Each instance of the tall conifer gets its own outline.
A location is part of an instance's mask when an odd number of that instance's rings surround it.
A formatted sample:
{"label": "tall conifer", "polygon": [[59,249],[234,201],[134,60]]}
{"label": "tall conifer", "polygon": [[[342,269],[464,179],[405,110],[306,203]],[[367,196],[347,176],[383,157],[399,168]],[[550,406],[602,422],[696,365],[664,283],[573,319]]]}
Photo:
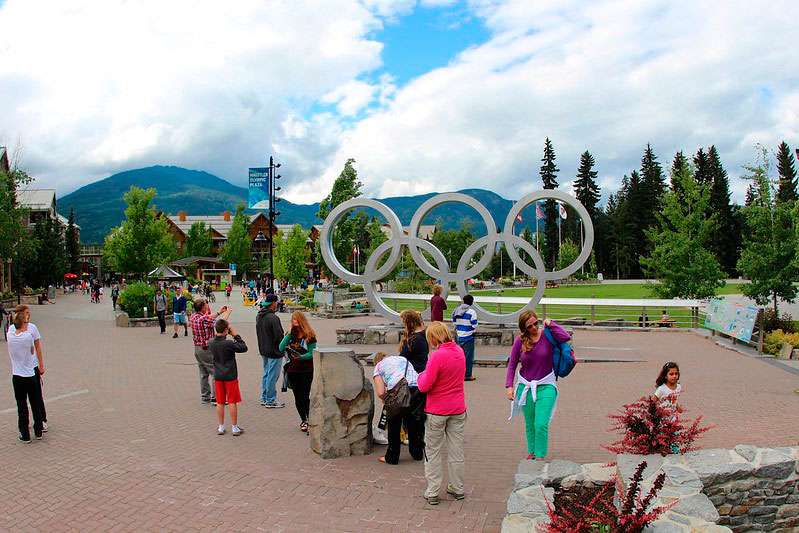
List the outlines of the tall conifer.
{"label": "tall conifer", "polygon": [[779,178],[779,185],[776,200],[782,203],[794,203],[799,197],[797,193],[797,172],[794,165],[794,157],[787,143],[783,140],[778,147],[777,156],[777,167]]}
{"label": "tall conifer", "polygon": [[681,185],[682,181],[676,176],[681,176],[683,172],[688,171],[690,164],[682,151],[678,151],[673,159],[670,171],[670,189],[676,194],[678,198],[682,197]]}
{"label": "tall conifer", "polygon": [[[559,211],[555,200],[547,200],[545,203],[545,226],[544,230],[545,254],[545,262],[548,268],[554,268],[558,255],[558,225]],[[543,189],[555,189],[559,186],[556,177],[559,170],[555,163],[556,158],[554,148],[549,138],[546,137],[543,157],[541,160],[543,164],[540,168],[540,174],[543,184]]]}
{"label": "tall conifer", "polygon": [[717,231],[708,244],[725,273],[730,276],[735,274],[740,244],[740,235],[739,226],[736,222],[733,208],[730,201],[730,193],[728,177],[715,146],[711,145],[707,153],[707,161],[709,174],[711,179],[708,216],[715,216],[717,223]]}
{"label": "tall conifer", "polygon": [[709,185],[712,181],[712,177],[710,171],[708,157],[703,148],[700,147],[693,159],[694,169],[694,177],[697,182],[701,184],[705,184]]}

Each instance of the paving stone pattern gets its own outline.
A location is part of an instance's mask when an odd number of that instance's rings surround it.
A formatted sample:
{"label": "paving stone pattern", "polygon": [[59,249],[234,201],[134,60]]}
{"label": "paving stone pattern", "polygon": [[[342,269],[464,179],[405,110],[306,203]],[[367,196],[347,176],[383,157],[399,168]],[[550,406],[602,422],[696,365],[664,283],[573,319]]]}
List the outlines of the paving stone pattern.
{"label": "paving stone pattern", "polygon": [[[372,455],[325,461],[310,451],[309,439],[300,429],[291,394],[281,396],[287,408],[270,410],[258,406],[262,362],[256,348],[253,311],[235,303],[231,319],[253,351],[238,357],[243,403],[240,409],[241,437],[217,436],[214,409],[200,403],[197,369],[190,338],[159,335],[157,328],[115,328],[110,303],[90,304],[84,295],[58,296],[57,304],[32,307],[33,320],[42,331],[46,357],[45,392],[51,429],[44,440],[22,445],[16,441],[16,412],[9,378],[0,390],[0,459],[4,481],[0,487],[0,531],[180,530],[293,531],[499,531],[519,459],[526,455],[521,418],[508,423],[503,369],[477,368],[478,381],[467,384],[468,420],[466,428],[466,500],[455,501],[444,495],[440,506],[430,508],[421,497],[424,486],[423,468],[403,451],[400,464],[391,468],[376,461],[385,448],[378,445]],[[653,381],[664,361],[680,361],[688,413],[700,411],[717,427],[702,440],[706,447],[730,448],[743,441],[758,446],[775,446],[799,442],[799,397],[795,375],[721,348],[692,334],[656,335],[644,333],[579,331],[577,354],[640,359],[643,363],[579,365],[570,377],[559,382],[561,393],[551,431],[551,458],[583,462],[607,462],[613,458],[599,446],[611,440],[606,414],[653,389]],[[313,321],[321,344],[336,344],[335,328],[380,322],[371,316],[354,319]],[[0,373],[11,374],[7,356],[1,356]]]}

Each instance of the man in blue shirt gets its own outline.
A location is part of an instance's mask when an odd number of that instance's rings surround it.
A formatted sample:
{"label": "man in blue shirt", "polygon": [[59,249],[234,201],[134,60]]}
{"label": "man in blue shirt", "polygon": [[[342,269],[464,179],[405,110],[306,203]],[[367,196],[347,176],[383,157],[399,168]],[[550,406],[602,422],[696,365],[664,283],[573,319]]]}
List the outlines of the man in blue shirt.
{"label": "man in blue shirt", "polygon": [[180,325],[182,324],[184,329],[184,336],[188,336],[186,310],[187,303],[181,287],[175,288],[175,294],[172,301],[173,312],[174,330],[173,338],[178,338],[178,333]]}
{"label": "man in blue shirt", "polygon": [[474,381],[476,378],[472,375],[472,371],[474,358],[474,333],[478,324],[477,313],[472,307],[474,300],[472,295],[468,294],[463,297],[463,303],[456,308],[452,314],[452,321],[455,325],[458,345],[463,349],[466,361],[465,381]]}

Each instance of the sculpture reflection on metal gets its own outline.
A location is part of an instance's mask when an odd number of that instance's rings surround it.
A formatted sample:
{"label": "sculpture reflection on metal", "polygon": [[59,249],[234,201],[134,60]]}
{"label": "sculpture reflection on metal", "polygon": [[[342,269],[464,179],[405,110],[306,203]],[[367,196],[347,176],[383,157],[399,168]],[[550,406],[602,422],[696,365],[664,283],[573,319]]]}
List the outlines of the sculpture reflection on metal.
{"label": "sculpture reflection on metal", "polygon": [[[592,222],[584,206],[575,198],[563,192],[554,190],[542,190],[528,194],[514,204],[506,218],[503,231],[498,232],[494,221],[487,208],[474,198],[461,193],[443,193],[430,198],[419,207],[412,218],[407,235],[403,232],[402,224],[396,214],[384,204],[369,198],[355,198],[341,204],[331,211],[325,220],[321,233],[321,253],[326,264],[333,274],[350,283],[362,284],[372,308],[393,321],[400,322],[399,314],[385,304],[376,289],[376,283],[392,272],[400,259],[402,247],[407,246],[412,257],[421,270],[442,284],[442,296],[446,299],[450,283],[454,283],[461,297],[468,293],[467,280],[476,277],[490,264],[498,243],[503,242],[510,258],[519,270],[537,280],[536,289],[529,302],[522,308],[512,313],[498,314],[486,310],[477,304],[473,305],[481,323],[510,324],[517,322],[519,316],[525,309],[534,309],[541,299],[548,280],[562,279],[576,272],[588,259],[593,245],[594,233]],[[580,255],[567,267],[554,271],[547,271],[539,252],[528,242],[513,233],[514,222],[525,207],[541,200],[555,200],[573,207],[581,219],[584,227],[584,240]],[[468,246],[458,262],[456,270],[452,273],[444,254],[430,242],[418,237],[419,228],[425,216],[436,207],[446,202],[461,202],[475,209],[484,221],[487,233]],[[377,247],[368,259],[363,274],[357,274],[345,269],[334,255],[332,244],[333,229],[338,221],[350,211],[359,208],[371,208],[381,214],[387,222],[391,237]],[[527,264],[519,255],[519,247],[532,259],[533,265]],[[474,265],[468,266],[475,254],[482,249],[486,250]],[[429,263],[421,251],[428,252],[436,266]],[[388,253],[388,259],[378,268],[379,260]]]}

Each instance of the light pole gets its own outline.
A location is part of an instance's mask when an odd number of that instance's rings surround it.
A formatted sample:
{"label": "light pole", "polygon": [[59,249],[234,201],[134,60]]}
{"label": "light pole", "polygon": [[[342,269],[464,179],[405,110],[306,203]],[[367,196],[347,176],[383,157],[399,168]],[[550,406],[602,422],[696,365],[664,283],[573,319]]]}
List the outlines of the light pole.
{"label": "light pole", "polygon": [[274,230],[275,226],[275,221],[280,212],[276,210],[276,205],[281,199],[277,197],[276,193],[282,189],[275,184],[276,180],[282,177],[280,174],[275,175],[275,170],[281,167],[281,163],[275,163],[271,155],[269,159],[268,173],[269,213],[268,217],[270,225],[269,230],[269,257],[270,261],[269,270],[270,276],[269,283],[271,288],[274,288],[274,268],[273,245]]}

